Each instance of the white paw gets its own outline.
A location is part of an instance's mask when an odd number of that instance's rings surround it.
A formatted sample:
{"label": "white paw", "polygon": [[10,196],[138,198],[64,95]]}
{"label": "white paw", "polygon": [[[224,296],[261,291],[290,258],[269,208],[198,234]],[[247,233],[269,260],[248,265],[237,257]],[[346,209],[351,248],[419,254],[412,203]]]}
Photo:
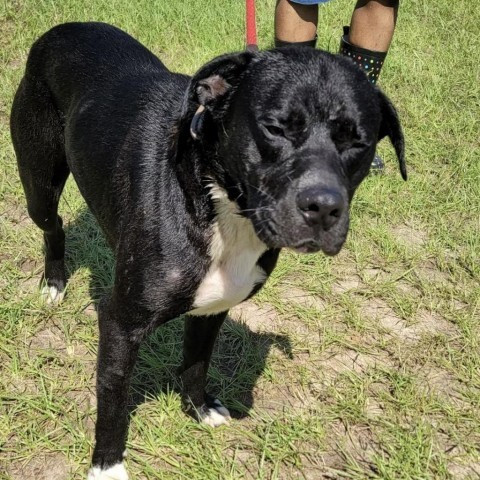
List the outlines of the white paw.
{"label": "white paw", "polygon": [[224,407],[218,399],[214,399],[212,407],[203,406],[199,412],[200,422],[211,427],[215,427],[219,426],[223,424],[227,424],[231,418],[229,411]]}
{"label": "white paw", "polygon": [[128,480],[128,475],[123,463],[119,463],[103,471],[100,467],[92,467],[88,474],[87,480]]}
{"label": "white paw", "polygon": [[60,291],[54,286],[49,286],[47,285],[42,288],[41,293],[41,298],[46,304],[53,305],[58,305],[63,301],[65,293],[64,291]]}

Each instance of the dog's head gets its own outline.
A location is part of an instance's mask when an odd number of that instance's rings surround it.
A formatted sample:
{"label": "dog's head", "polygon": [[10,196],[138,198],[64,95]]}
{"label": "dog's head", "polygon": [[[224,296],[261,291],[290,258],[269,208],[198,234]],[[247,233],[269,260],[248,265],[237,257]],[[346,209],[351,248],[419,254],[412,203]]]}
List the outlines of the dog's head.
{"label": "dog's head", "polygon": [[338,254],[346,238],[349,222],[349,204],[357,187],[368,173],[378,141],[388,135],[396,151],[402,176],[406,179],[403,135],[395,108],[380,90],[368,82],[367,78],[349,59],[312,49],[285,48],[266,52],[233,54],[217,58],[202,68],[191,80],[185,110],[191,117],[191,134],[198,145],[208,153],[211,162],[208,174],[228,192],[230,198],[238,203],[241,212],[251,220],[260,239],[271,248],[288,247],[301,252],[315,252],[320,250],[330,255]]}

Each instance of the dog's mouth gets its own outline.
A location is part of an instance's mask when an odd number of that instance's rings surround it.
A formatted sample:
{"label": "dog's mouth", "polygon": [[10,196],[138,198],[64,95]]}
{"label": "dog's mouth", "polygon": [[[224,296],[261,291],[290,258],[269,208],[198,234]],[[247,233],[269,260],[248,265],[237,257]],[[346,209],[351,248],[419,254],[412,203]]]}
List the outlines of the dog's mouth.
{"label": "dog's mouth", "polygon": [[294,251],[300,253],[316,253],[320,251],[324,253],[329,256],[333,256],[339,253],[343,245],[343,242],[332,246],[328,245],[323,245],[319,242],[314,240],[307,240],[292,246],[286,246],[286,248],[289,248]]}
{"label": "dog's mouth", "polygon": [[254,215],[251,219],[258,237],[270,248],[287,248],[301,254],[322,252],[329,256],[333,256],[339,253],[345,242],[348,230],[348,217],[343,223],[342,227],[332,231],[322,232],[318,231],[314,232],[302,225],[300,227],[293,222],[281,222],[272,217],[265,218],[261,215]]}

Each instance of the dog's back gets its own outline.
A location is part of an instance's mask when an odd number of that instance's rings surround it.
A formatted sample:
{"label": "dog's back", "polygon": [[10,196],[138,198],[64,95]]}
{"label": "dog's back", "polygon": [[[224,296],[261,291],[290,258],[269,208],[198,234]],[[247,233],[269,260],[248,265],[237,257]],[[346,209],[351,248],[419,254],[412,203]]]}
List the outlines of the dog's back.
{"label": "dog's back", "polygon": [[[161,141],[165,136],[154,130],[167,128],[174,120],[172,112],[178,112],[189,77],[172,73],[146,48],[126,33],[112,26],[101,23],[68,23],[53,28],[38,39],[32,47],[28,58],[25,75],[17,92],[12,109],[11,130],[21,178],[25,189],[30,216],[41,229],[47,232],[58,230],[57,206],[66,178],[72,172],[80,190],[97,219],[112,247],[117,242],[119,223],[116,213],[130,186],[128,171],[135,170],[132,174],[140,175],[142,165],[125,165],[138,157],[130,152],[148,150],[152,146],[144,144],[154,138],[161,144],[154,149],[165,153],[169,149]],[[118,181],[110,181],[118,175]]]}
{"label": "dog's back", "polygon": [[65,114],[79,98],[92,89],[107,96],[113,86],[126,77],[133,77],[153,75],[170,74],[164,65],[147,49],[131,36],[113,26],[97,22],[69,23],[58,25],[47,32],[34,43],[31,49],[27,63],[25,75],[25,79],[43,82],[49,88],[58,109]]}
{"label": "dog's back", "polygon": [[[90,209],[96,217],[111,246],[115,248],[122,225],[118,212],[137,207],[124,199],[132,193],[131,188],[143,189],[142,179],[152,175],[151,168],[159,168],[157,154],[162,152],[164,160],[168,150],[167,139],[163,132],[172,124],[174,112],[178,112],[189,77],[172,73],[146,48],[126,33],[112,26],[100,23],[69,23],[54,27],[35,42],[30,51],[24,76],[14,99],[11,117],[11,133],[20,175],[25,192],[30,217],[44,233],[46,252],[45,278],[49,280],[44,294],[52,301],[61,300],[58,293],[64,290],[66,282],[63,263],[64,247],[64,235],[61,218],[57,215],[59,199],[68,176],[72,172],[78,186]],[[142,152],[143,162],[136,166],[137,152]],[[157,144],[152,148],[152,139],[156,139]],[[151,158],[151,165],[146,164],[146,158]]]}

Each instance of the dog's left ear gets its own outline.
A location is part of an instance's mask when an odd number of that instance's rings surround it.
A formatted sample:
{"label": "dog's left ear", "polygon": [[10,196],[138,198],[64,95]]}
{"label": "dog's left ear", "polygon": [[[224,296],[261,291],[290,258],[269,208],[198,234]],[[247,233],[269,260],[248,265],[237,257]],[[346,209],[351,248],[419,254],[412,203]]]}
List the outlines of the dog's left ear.
{"label": "dog's left ear", "polygon": [[251,52],[241,52],[243,53],[230,54],[219,57],[210,62],[201,68],[192,78],[188,89],[187,104],[186,106],[187,112],[195,112],[190,125],[190,131],[191,135],[194,139],[198,139],[201,135],[205,117],[207,113],[214,119],[221,117],[229,104],[229,100],[241,81],[245,72],[250,64],[255,55]]}
{"label": "dog's left ear", "polygon": [[396,109],[384,93],[378,90],[382,118],[378,138],[379,141],[386,136],[388,136],[395,150],[398,159],[400,171],[403,179],[407,181],[407,175],[405,159],[404,144],[404,136]]}

